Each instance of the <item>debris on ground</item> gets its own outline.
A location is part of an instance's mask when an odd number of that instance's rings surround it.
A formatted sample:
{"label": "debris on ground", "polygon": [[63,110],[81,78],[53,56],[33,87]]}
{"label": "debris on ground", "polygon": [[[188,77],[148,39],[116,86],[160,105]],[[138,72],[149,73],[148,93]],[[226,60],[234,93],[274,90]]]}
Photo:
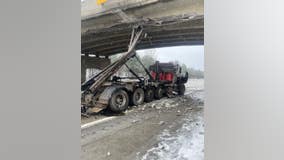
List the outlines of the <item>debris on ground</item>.
{"label": "debris on ground", "polygon": [[133,120],[132,123],[136,123],[140,121],[138,120]]}
{"label": "debris on ground", "polygon": [[164,121],[160,121],[159,125],[164,125],[166,123]]}

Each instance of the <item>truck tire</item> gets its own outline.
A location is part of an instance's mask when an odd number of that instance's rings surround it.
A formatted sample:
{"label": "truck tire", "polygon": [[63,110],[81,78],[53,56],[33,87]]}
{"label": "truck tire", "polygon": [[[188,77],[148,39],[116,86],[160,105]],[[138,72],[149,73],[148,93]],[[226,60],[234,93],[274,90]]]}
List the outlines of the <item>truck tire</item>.
{"label": "truck tire", "polygon": [[164,92],[162,88],[161,87],[157,87],[155,90],[155,96],[154,94],[155,99],[161,99],[163,96]]}
{"label": "truck tire", "polygon": [[131,100],[131,105],[137,105],[135,106],[142,104],[143,104],[145,96],[144,90],[142,88],[139,88],[135,89],[132,95],[131,96],[130,102]]}
{"label": "truck tire", "polygon": [[109,109],[114,112],[122,112],[126,110],[129,104],[129,98],[127,92],[122,89],[118,89],[113,92],[109,102]]}
{"label": "truck tire", "polygon": [[151,88],[147,88],[145,91],[145,102],[149,102],[153,101],[154,97],[154,90]]}
{"label": "truck tire", "polygon": [[180,84],[178,87],[178,95],[184,95],[185,91],[185,85],[184,84]]}

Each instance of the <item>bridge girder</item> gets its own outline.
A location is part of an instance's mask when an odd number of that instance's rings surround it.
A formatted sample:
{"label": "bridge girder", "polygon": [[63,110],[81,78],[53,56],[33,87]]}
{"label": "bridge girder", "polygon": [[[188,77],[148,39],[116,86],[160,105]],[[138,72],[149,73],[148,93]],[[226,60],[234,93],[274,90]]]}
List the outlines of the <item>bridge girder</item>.
{"label": "bridge girder", "polygon": [[[102,56],[107,56],[126,51],[130,38],[132,27],[136,25],[140,25],[144,26],[144,31],[145,35],[137,46],[136,49],[142,49],[163,47],[183,45],[203,45],[204,41],[204,29],[203,6],[203,0],[153,0],[121,0],[119,4],[112,3],[108,0],[109,4],[102,6],[97,10],[90,10],[91,6],[86,9],[87,3],[85,6],[85,10],[82,11],[81,52],[83,54],[94,54]],[[90,3],[93,0],[89,0]]]}

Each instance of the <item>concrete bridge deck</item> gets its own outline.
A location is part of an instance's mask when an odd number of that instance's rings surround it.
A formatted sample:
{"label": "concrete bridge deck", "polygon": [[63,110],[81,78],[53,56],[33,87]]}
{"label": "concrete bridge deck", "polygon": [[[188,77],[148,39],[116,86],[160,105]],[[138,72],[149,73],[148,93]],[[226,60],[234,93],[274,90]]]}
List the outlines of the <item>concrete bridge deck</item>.
{"label": "concrete bridge deck", "polygon": [[137,49],[157,48],[160,47],[186,45],[202,45],[204,41],[203,34],[204,36],[203,0],[118,0],[109,0],[102,5],[98,5],[95,0],[85,0],[82,4],[82,8],[81,15],[82,19],[81,42],[81,54],[92,54],[100,56],[107,56],[126,51],[130,38],[132,27],[136,25],[143,25],[146,35],[137,46]]}

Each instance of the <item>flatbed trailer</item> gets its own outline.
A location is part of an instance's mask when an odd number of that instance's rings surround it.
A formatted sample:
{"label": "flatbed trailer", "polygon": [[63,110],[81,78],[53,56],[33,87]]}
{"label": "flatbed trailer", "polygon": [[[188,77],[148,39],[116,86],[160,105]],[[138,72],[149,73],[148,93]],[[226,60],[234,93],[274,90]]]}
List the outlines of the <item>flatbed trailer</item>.
{"label": "flatbed trailer", "polygon": [[[139,105],[145,102],[150,102],[155,99],[159,99],[165,96],[171,97],[175,95],[183,95],[185,90],[184,82],[185,84],[188,79],[188,73],[182,75],[180,66],[172,63],[159,63],[158,61],[147,69],[136,55],[135,48],[142,34],[143,29],[140,27],[133,28],[133,31],[130,40],[129,48],[127,52],[123,54],[121,58],[108,66],[99,73],[88,80],[81,85],[81,112],[82,114],[98,112],[107,109],[111,110],[113,112],[122,112],[126,110],[129,105]],[[136,58],[137,62],[142,66],[147,76],[145,77],[140,77],[125,63],[132,58]],[[124,64],[135,77],[119,77],[114,75]]]}

